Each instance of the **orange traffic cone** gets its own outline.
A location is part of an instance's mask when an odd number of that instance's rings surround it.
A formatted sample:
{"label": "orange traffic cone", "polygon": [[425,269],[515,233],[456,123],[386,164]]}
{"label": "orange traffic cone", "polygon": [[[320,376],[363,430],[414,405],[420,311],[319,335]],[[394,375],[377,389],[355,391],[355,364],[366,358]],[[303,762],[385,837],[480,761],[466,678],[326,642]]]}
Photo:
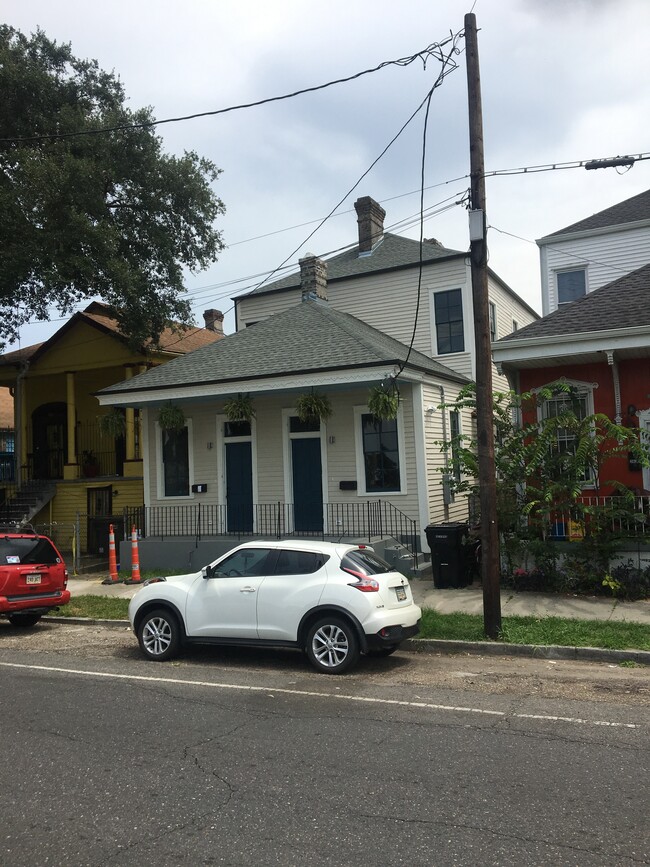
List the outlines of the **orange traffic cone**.
{"label": "orange traffic cone", "polygon": [[135,524],[132,526],[131,543],[132,547],[131,556],[131,579],[123,581],[128,585],[141,583],[137,532]]}
{"label": "orange traffic cone", "polygon": [[113,524],[109,524],[109,573],[110,577],[104,580],[102,583],[107,585],[115,583],[118,581],[118,574],[116,558],[116,550],[114,528]]}

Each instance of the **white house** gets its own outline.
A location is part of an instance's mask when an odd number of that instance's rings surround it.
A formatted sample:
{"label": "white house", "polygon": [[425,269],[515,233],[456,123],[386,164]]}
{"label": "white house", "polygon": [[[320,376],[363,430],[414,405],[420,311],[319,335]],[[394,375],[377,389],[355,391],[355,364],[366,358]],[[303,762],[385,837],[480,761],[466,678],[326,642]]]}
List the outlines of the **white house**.
{"label": "white house", "polygon": [[[302,534],[390,540],[427,551],[423,530],[429,524],[466,518],[466,501],[454,501],[444,481],[455,470],[452,456],[440,448],[453,432],[471,431],[472,418],[442,407],[453,400],[475,371],[470,272],[466,254],[430,241],[423,244],[383,232],[384,210],[368,198],[357,201],[360,240],[352,249],[325,262],[310,255],[301,261],[301,272],[237,299],[237,331],[213,346],[98,392],[101,405],[136,406],[142,410],[145,489],[145,529],[148,535],[194,534],[199,522],[201,534],[276,535]],[[533,321],[538,316],[495,275],[490,275],[490,297],[495,336]],[[397,418],[376,418],[367,407],[371,389],[396,381],[400,397]],[[298,396],[314,392],[325,397],[332,408],[330,416],[301,421],[295,407]],[[170,402],[182,409],[186,420],[178,431],[164,430],[158,422],[159,409]],[[250,396],[254,417],[236,422],[228,417],[227,402],[238,395]]]}
{"label": "white house", "polygon": [[[358,318],[407,345],[413,340],[413,347],[471,379],[475,378],[474,326],[470,261],[466,252],[446,248],[435,239],[426,239],[421,249],[419,242],[384,231],[385,210],[369,196],[355,201],[358,226],[358,240],[348,250],[327,260],[327,287],[329,304]],[[298,303],[301,295],[300,275],[296,273],[235,299],[236,326],[239,330]],[[490,270],[488,280],[492,342],[538,319],[538,314],[521,299],[506,283]],[[507,382],[494,371],[495,387],[507,388]]]}
{"label": "white house", "polygon": [[650,262],[650,189],[551,234],[539,239],[542,295],[542,309],[545,316],[557,309],[597,289]]}

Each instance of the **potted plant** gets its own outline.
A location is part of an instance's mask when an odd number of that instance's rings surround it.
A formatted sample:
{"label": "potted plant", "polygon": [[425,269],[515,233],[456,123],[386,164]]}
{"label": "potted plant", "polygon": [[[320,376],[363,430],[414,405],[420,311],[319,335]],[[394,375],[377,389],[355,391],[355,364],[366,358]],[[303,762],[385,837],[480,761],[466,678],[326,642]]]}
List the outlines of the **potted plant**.
{"label": "potted plant", "polygon": [[368,398],[368,407],[373,416],[379,420],[393,420],[397,417],[399,406],[400,396],[397,384],[394,379],[390,379],[388,383],[383,382],[379,385],[371,388]]}
{"label": "potted plant", "polygon": [[300,421],[305,422],[327,420],[332,414],[332,408],[330,400],[327,396],[313,389],[310,393],[306,393],[301,395],[297,398],[295,408]]}
{"label": "potted plant", "polygon": [[126,421],[124,413],[118,407],[113,407],[105,414],[99,417],[99,429],[101,435],[110,438],[117,439],[125,435]]}
{"label": "potted plant", "polygon": [[255,411],[253,408],[252,401],[249,394],[244,394],[241,393],[225,402],[224,407],[224,412],[227,418],[231,422],[250,422],[255,415]]}
{"label": "potted plant", "polygon": [[183,410],[178,406],[171,403],[171,401],[160,407],[157,419],[159,427],[165,431],[179,431],[183,429],[185,425],[185,416]]}

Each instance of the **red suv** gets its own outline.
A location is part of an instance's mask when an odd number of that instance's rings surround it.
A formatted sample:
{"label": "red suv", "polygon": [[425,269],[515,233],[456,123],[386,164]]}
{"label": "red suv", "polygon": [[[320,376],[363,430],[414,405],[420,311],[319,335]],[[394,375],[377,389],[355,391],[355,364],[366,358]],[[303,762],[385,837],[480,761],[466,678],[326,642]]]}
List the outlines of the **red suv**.
{"label": "red suv", "polygon": [[7,617],[12,625],[31,628],[46,612],[70,602],[70,592],[67,588],[68,573],[61,555],[51,540],[33,531],[24,528],[13,531],[0,529],[0,616]]}

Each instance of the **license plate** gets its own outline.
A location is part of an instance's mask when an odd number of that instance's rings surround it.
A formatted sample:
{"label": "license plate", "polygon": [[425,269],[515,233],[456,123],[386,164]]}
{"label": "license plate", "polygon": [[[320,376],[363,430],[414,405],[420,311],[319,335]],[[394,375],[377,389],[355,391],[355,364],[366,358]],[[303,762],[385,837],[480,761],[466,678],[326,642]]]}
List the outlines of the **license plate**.
{"label": "license plate", "polygon": [[396,587],[396,593],[397,601],[404,601],[406,598],[406,591],[404,587]]}
{"label": "license plate", "polygon": [[40,584],[42,575],[38,574],[26,574],[26,584],[31,585]]}

